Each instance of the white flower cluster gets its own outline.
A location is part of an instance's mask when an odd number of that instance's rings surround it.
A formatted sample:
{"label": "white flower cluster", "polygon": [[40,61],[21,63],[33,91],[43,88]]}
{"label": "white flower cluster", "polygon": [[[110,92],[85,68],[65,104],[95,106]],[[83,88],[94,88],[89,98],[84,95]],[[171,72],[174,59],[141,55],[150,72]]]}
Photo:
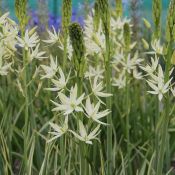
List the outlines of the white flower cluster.
{"label": "white flower cluster", "polygon": [[[104,65],[104,60],[106,47],[105,42],[105,36],[103,32],[101,23],[100,23],[98,31],[94,32],[93,22],[93,18],[90,14],[85,21],[85,26],[84,33],[86,50],[87,68],[84,77],[86,84],[87,89],[83,89],[83,93],[78,95],[79,90],[77,83],[72,85],[71,76],[71,71],[66,77],[63,69],[59,65],[58,67],[57,58],[55,60],[51,55],[50,60],[50,66],[42,65],[41,66],[45,74],[40,78],[42,79],[46,78],[51,80],[52,86],[45,89],[51,91],[58,93],[56,99],[51,101],[55,106],[52,111],[60,114],[65,117],[65,121],[58,125],[53,123],[49,123],[54,132],[51,132],[54,138],[49,139],[49,142],[59,137],[67,132],[70,132],[76,137],[80,140],[86,143],[91,144],[93,139],[95,139],[98,134],[100,129],[100,125],[106,125],[106,123],[100,120],[109,114],[111,112],[107,109],[104,109],[105,105],[105,101],[101,98],[107,98],[113,95],[105,92],[104,79],[105,68]],[[110,63],[113,70],[113,75],[110,80],[113,80],[112,86],[116,86],[120,89],[126,87],[126,73],[132,75],[130,76],[136,79],[142,79],[142,74],[138,71],[140,65],[143,59],[139,58],[137,51],[134,55],[125,53],[123,34],[123,28],[125,23],[129,23],[130,27],[132,26],[128,19],[115,18],[111,18],[111,27],[110,40],[112,47],[111,54],[110,56],[112,60]],[[55,31],[54,26],[52,31],[48,30],[49,38],[43,41],[50,46],[56,45],[64,52],[64,48],[61,33]],[[69,120],[72,120],[74,117],[78,122],[77,127],[80,133],[78,133],[69,126]],[[71,62],[72,54],[72,47],[68,37],[67,50],[68,58]],[[131,43],[130,48],[132,49],[135,47],[136,43]],[[83,120],[85,116],[86,120]],[[78,116],[83,116],[83,118]],[[73,77],[76,75],[72,75]]]}
{"label": "white flower cluster", "polygon": [[18,27],[15,22],[8,17],[9,15],[9,13],[5,13],[4,15],[0,17],[0,53],[0,75],[7,75],[10,70],[13,63],[14,56],[16,51],[16,44],[17,42],[16,37],[18,34]]}
{"label": "white flower cluster", "polygon": [[[159,62],[159,56],[158,58],[157,54],[156,52],[154,57],[155,58],[151,57],[151,63],[145,66],[141,66],[141,70],[142,68],[146,73],[146,80],[151,89],[148,93],[156,95],[158,95],[159,102],[160,101],[161,101],[163,97],[163,95],[167,93],[171,88],[171,84],[172,78],[171,78],[167,81],[165,81],[165,74],[160,63]],[[170,76],[173,71],[173,69],[171,69],[168,74],[169,74]]]}
{"label": "white flower cluster", "polygon": [[[110,112],[108,109],[104,110],[100,109],[103,103],[100,97],[107,97],[112,95],[104,92],[102,92],[103,88],[102,82],[98,82],[98,77],[95,77],[95,81],[92,86],[92,91],[89,95],[85,96],[85,93],[80,94],[80,96],[78,96],[78,87],[76,83],[74,86],[71,86],[70,91],[67,87],[69,83],[69,74],[67,80],[65,77],[63,72],[61,68],[59,66],[58,70],[59,74],[59,78],[56,77],[56,76],[51,79],[52,83],[54,84],[54,88],[45,88],[48,90],[59,93],[58,94],[58,98],[60,102],[59,103],[51,100],[51,101],[55,106],[52,110],[52,111],[57,112],[61,115],[65,117],[65,123],[59,126],[59,125],[50,122],[50,125],[54,131],[50,133],[54,135],[54,137],[47,141],[49,142],[61,136],[67,132],[67,131],[73,133],[74,136],[88,144],[92,144],[91,140],[96,139],[96,137],[100,131],[100,124],[105,125],[107,124],[103,122],[99,119],[101,119],[109,114]],[[78,122],[79,134],[77,133],[73,130],[69,128],[68,124],[69,118],[76,118],[74,119],[79,121]],[[85,125],[82,120],[78,119],[78,116],[79,116],[81,112],[85,118],[89,119],[89,123],[93,123],[91,124]],[[99,101],[95,104],[91,102],[91,97],[94,96]],[[98,124],[92,131],[88,134],[89,129],[93,127],[92,124],[94,125],[94,122]],[[67,90],[67,93],[68,91],[69,95],[65,95]],[[53,78],[57,78],[57,80],[55,79]],[[85,105],[84,103],[85,100]]]}

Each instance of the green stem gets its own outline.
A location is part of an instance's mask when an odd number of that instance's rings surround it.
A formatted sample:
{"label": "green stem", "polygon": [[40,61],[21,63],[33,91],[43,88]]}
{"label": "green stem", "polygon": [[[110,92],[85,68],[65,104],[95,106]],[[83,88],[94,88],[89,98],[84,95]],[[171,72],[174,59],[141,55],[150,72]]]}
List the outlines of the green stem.
{"label": "green stem", "polygon": [[64,47],[63,60],[63,70],[65,70],[67,62],[67,34],[65,34],[64,39]]}
{"label": "green stem", "polygon": [[[107,117],[107,122],[109,126],[107,128],[107,175],[111,175],[112,173],[112,116],[110,112]],[[111,87],[111,83],[110,78],[111,80],[111,74],[110,57],[110,44],[109,33],[106,29],[105,35],[106,43],[106,55],[105,62],[106,72],[105,70],[106,89],[107,93],[111,93],[112,92]],[[107,109],[111,110],[112,108],[112,104],[111,97],[108,97],[106,101],[106,105]]]}
{"label": "green stem", "polygon": [[129,89],[128,78],[128,74],[126,71],[126,113],[127,111],[126,116],[126,131],[127,145],[128,159],[130,159],[130,128],[129,113]]}
{"label": "green stem", "polygon": [[[170,118],[169,114],[170,110],[170,97],[168,92],[166,95],[165,104],[164,102],[165,106],[165,112],[163,116],[161,131],[162,131],[161,134],[161,143],[159,153],[160,157],[159,155],[157,170],[156,175],[162,175],[163,171],[164,159],[165,153],[166,155],[165,145],[170,143],[166,143],[167,141],[168,127]],[[169,73],[171,61],[172,51],[172,45],[170,42],[168,45],[167,64],[166,62],[165,73],[165,81],[166,83],[169,79]]]}
{"label": "green stem", "polygon": [[[30,120],[31,128],[32,132],[35,132],[36,128],[37,130],[35,117],[34,112],[34,110],[32,94],[32,89],[31,84],[28,88],[28,96],[30,105],[29,108],[30,116]],[[40,168],[42,160],[42,156],[41,147],[38,136],[35,134],[34,140],[35,138],[36,148],[35,153],[37,162],[35,163],[37,163],[37,167]],[[31,63],[28,69],[28,77],[32,77],[32,72],[33,64]]]}
{"label": "green stem", "polygon": [[159,152],[159,148],[158,150],[159,146],[159,131],[157,127],[160,116],[160,112],[159,107],[160,104],[158,103],[160,103],[158,97],[156,99],[156,106],[157,106],[156,110],[156,114],[154,123],[155,137],[155,141],[154,145],[155,151],[155,166],[156,168],[156,163],[158,162],[159,156],[158,158]]}
{"label": "green stem", "polygon": [[[85,149],[86,147],[84,146],[86,146],[82,141],[80,144],[80,171],[81,173],[79,174],[88,175],[86,169],[87,171],[86,165]],[[78,71],[77,80],[78,91],[78,95],[79,97],[82,93],[82,78],[79,73]],[[83,119],[82,120],[82,115],[80,112],[79,119],[77,119],[82,121]]]}
{"label": "green stem", "polygon": [[27,58],[27,52],[24,47],[23,52],[23,58],[24,74],[24,86],[25,102],[25,117],[24,132],[24,162],[26,174],[28,174],[28,131],[29,127],[28,129],[29,119],[29,105],[28,90],[27,84],[28,80],[28,73]]}
{"label": "green stem", "polygon": [[[126,113],[126,131],[127,147],[127,154],[129,162],[128,161],[129,165],[129,174],[131,175],[132,173],[131,163],[130,160],[131,154],[130,139],[130,119],[129,115],[130,111],[130,101],[129,86],[129,75],[126,69],[126,89],[125,87],[126,95],[126,109],[125,107]],[[126,55],[126,60],[128,56],[128,52]]]}
{"label": "green stem", "polygon": [[61,175],[65,175],[65,146],[64,141],[65,139],[63,135],[60,139],[60,143],[61,153]]}
{"label": "green stem", "polygon": [[[64,173],[65,171],[65,155],[66,157],[65,148],[64,142],[65,140],[63,135],[60,142],[61,152],[61,175],[62,175],[66,174]],[[63,60],[63,70],[67,69],[66,68],[67,60],[67,38],[68,36],[66,31],[65,30],[64,41],[64,45]],[[80,88],[79,86],[78,90]]]}

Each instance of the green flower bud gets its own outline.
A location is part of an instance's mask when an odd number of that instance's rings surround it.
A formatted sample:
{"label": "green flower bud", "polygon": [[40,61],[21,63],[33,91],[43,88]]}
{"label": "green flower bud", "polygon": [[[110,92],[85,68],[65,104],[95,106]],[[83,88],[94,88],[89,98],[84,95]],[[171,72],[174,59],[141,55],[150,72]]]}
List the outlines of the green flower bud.
{"label": "green flower bud", "polygon": [[99,6],[100,14],[103,26],[104,33],[109,33],[110,27],[110,17],[109,8],[109,4],[108,0],[99,0],[98,3],[99,1]]}
{"label": "green flower bud", "polygon": [[94,5],[94,16],[93,20],[94,30],[97,31],[98,31],[99,26],[100,22],[100,15],[99,2],[98,1],[100,0],[96,0],[95,4]]}
{"label": "green flower bud", "polygon": [[142,38],[143,47],[146,49],[149,49],[149,45],[147,41],[146,40]]}
{"label": "green flower bud", "polygon": [[124,31],[123,35],[124,39],[124,43],[127,51],[131,50],[130,49],[131,40],[131,36],[130,27],[128,23],[125,23],[124,26]]}
{"label": "green flower bud", "polygon": [[68,28],[71,21],[72,11],[72,0],[63,0],[62,13],[62,26],[64,33],[67,39],[69,29]]}
{"label": "green flower bud", "polygon": [[175,26],[175,0],[171,0],[169,5],[169,9],[167,17],[166,32],[166,39],[169,43],[172,39],[175,40],[175,32],[174,34],[175,28],[174,30]]}
{"label": "green flower bud", "polygon": [[21,29],[24,33],[25,27],[26,25],[28,20],[27,15],[26,11],[27,12],[26,8],[27,6],[27,0],[15,0],[15,12],[20,24]]}
{"label": "green flower bud", "polygon": [[154,31],[154,35],[155,39],[158,39],[160,37],[160,33],[161,25],[160,26],[161,20],[161,15],[162,7],[161,0],[153,0],[153,4],[152,8],[153,12],[153,19],[155,27]]}
{"label": "green flower bud", "polygon": [[122,0],[116,0],[116,13],[117,17],[121,17],[123,12],[122,5]]}
{"label": "green flower bud", "polygon": [[174,50],[172,55],[171,62],[174,66],[175,64],[175,50]]}
{"label": "green flower bud", "polygon": [[151,25],[147,19],[143,18],[143,21],[146,28],[150,29],[151,27]]}
{"label": "green flower bud", "polygon": [[72,23],[69,27],[69,33],[71,42],[73,49],[73,59],[76,71],[78,72],[79,76],[83,76],[85,65],[85,47],[83,35],[83,31],[81,27],[78,23]]}

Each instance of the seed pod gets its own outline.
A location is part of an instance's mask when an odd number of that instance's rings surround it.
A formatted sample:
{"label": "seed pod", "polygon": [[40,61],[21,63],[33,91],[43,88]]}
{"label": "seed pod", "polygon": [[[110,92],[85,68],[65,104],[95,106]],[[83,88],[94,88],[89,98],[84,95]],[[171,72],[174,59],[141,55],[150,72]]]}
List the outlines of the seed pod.
{"label": "seed pod", "polygon": [[96,0],[95,4],[94,5],[94,16],[93,20],[94,30],[97,31],[98,31],[100,22],[100,15],[99,2],[98,1],[100,0]]}
{"label": "seed pod", "polygon": [[161,20],[161,15],[162,7],[161,0],[153,0],[153,4],[152,8],[153,12],[153,19],[155,27],[154,32],[154,38],[157,39],[160,37],[160,33],[161,25],[160,26]]}
{"label": "seed pod", "polygon": [[109,8],[109,4],[108,0],[99,0],[98,3],[99,1],[99,6],[100,14],[103,26],[104,33],[109,33],[110,27],[110,17]]}
{"label": "seed pod", "polygon": [[68,28],[71,21],[72,11],[72,0],[63,0],[62,13],[62,26],[66,39],[68,35],[68,30],[69,32]]}
{"label": "seed pod", "polygon": [[20,24],[21,30],[24,31],[25,29],[26,24],[27,26],[27,19],[28,21],[27,15],[26,11],[27,13],[26,7],[27,9],[27,0],[15,0],[15,12]]}
{"label": "seed pod", "polygon": [[123,33],[125,48],[126,46],[126,51],[129,51],[130,50],[131,38],[130,27],[128,23],[125,23],[124,26],[124,33]]}
{"label": "seed pod", "polygon": [[117,17],[121,17],[123,12],[122,5],[122,0],[116,0],[116,13]]}
{"label": "seed pod", "polygon": [[171,40],[175,40],[175,32],[174,34],[175,28],[175,0],[171,0],[169,5],[169,9],[167,17],[166,32],[166,38],[167,42],[170,42]]}
{"label": "seed pod", "polygon": [[75,67],[75,69],[81,74],[78,76],[82,76],[84,72],[85,60],[85,46],[84,42],[83,33],[81,26],[77,23],[72,23],[69,27],[69,33],[71,42],[73,49],[73,59]]}

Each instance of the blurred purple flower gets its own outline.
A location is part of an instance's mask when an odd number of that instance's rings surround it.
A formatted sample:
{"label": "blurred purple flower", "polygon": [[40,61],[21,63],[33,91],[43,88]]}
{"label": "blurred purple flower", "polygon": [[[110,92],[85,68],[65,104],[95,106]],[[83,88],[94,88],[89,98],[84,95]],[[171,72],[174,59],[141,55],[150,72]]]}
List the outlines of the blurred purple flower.
{"label": "blurred purple flower", "polygon": [[[38,30],[43,31],[46,29],[46,24],[42,24],[40,21],[40,16],[37,11],[32,10],[32,11],[29,12],[30,17],[29,22],[29,27],[32,27],[37,26],[38,28]],[[57,16],[51,13],[49,13],[48,16],[48,26],[50,29],[53,25],[55,29],[58,30],[61,28],[61,15]],[[79,15],[77,11],[77,9],[73,9],[72,16],[72,22],[76,22],[80,23],[80,24],[83,28],[84,24],[84,17],[83,15]]]}

